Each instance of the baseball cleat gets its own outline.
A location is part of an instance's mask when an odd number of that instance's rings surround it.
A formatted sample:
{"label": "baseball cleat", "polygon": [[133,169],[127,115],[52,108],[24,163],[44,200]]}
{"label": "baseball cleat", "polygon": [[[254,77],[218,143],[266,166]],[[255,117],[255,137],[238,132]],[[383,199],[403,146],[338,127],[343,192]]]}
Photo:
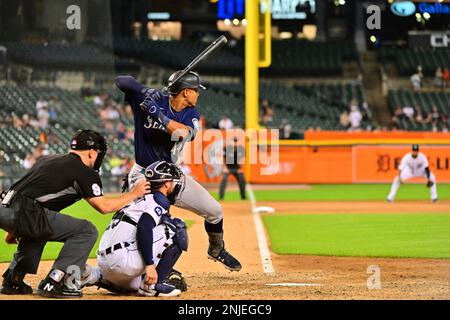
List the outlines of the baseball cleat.
{"label": "baseball cleat", "polygon": [[431,202],[436,203],[438,200],[438,198],[436,198],[431,200],[433,201]]}
{"label": "baseball cleat", "polygon": [[27,284],[23,281],[24,274],[17,274],[9,269],[5,272],[2,286],[0,292],[1,294],[10,295],[25,295],[34,293],[32,287]]}
{"label": "baseball cleat", "polygon": [[141,296],[156,297],[171,297],[178,296],[181,294],[181,290],[175,288],[175,286],[165,283],[157,283],[156,285],[146,286],[141,285],[138,290],[138,294]]}
{"label": "baseball cleat", "polygon": [[56,269],[50,272],[45,279],[41,281],[38,287],[37,294],[44,297],[53,298],[78,298],[82,297],[82,291],[76,288],[69,288],[66,283],[64,274],[65,273],[61,271]]}
{"label": "baseball cleat", "polygon": [[393,200],[389,199],[386,199],[386,202],[391,203],[393,203]]}
{"label": "baseball cleat", "polygon": [[222,263],[225,267],[227,269],[231,271],[239,271],[243,268],[242,267],[238,260],[232,256],[229,252],[224,249],[226,248],[223,248],[217,256],[214,256],[210,254],[209,249],[208,252],[208,259]]}

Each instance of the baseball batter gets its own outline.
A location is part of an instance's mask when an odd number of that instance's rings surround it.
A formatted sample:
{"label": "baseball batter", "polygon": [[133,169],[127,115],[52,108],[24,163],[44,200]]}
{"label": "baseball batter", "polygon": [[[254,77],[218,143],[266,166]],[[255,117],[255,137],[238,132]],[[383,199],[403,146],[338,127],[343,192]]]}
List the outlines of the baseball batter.
{"label": "baseball batter", "polygon": [[171,218],[169,213],[170,203],[167,197],[174,191],[174,183],[178,181],[180,177],[179,172],[175,165],[164,161],[158,161],[145,169],[145,176],[150,183],[151,193],[132,202],[116,213],[112,219],[101,239],[97,256],[98,268],[88,266],[81,282],[83,286],[97,285],[117,293],[135,292],[143,296],[178,296],[181,291],[165,281],[183,251],[187,250],[188,242],[185,222],[177,218]]}
{"label": "baseball batter", "polygon": [[435,175],[431,172],[429,168],[429,164],[427,158],[423,153],[419,152],[419,146],[415,144],[412,147],[412,152],[408,153],[403,157],[399,166],[399,174],[394,178],[389,195],[388,194],[387,201],[389,202],[393,202],[401,183],[408,180],[412,178],[423,177],[427,177],[427,187],[430,188],[430,194],[432,202],[436,202],[438,198]]}
{"label": "baseball batter", "polygon": [[[182,71],[177,71],[170,76],[168,82],[168,95],[164,94],[159,90],[148,88],[138,82],[132,76],[120,76],[116,78],[116,86],[125,93],[125,98],[130,104],[133,109],[135,130],[134,136],[135,140],[135,164],[131,170],[128,182],[131,188],[143,175],[146,167],[154,162],[163,160],[172,163],[179,164],[179,159],[185,143],[193,140],[199,128],[199,111],[195,108],[199,94],[199,89],[206,89],[200,83],[199,75],[191,71],[175,82],[171,81]],[[193,212],[205,218],[205,229],[208,234],[209,239],[208,258],[220,262],[228,269],[232,271],[239,271],[242,267],[238,260],[231,255],[225,248],[223,237],[223,213],[221,205],[201,185],[188,175],[182,175],[179,183],[176,184],[174,193],[168,199],[176,206]]]}

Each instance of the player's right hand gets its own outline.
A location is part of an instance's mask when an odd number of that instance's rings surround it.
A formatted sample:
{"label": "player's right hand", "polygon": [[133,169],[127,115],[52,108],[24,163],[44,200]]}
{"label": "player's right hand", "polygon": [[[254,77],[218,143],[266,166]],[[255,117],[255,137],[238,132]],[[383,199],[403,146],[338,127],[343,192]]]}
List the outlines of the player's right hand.
{"label": "player's right hand", "polygon": [[150,100],[155,102],[159,101],[163,98],[163,94],[161,90],[153,89],[146,87],[143,92],[145,96],[145,99],[143,100]]}
{"label": "player's right hand", "polygon": [[144,283],[147,285],[156,284],[158,279],[158,276],[155,265],[154,264],[152,265],[147,265],[145,268],[145,274]]}
{"label": "player's right hand", "polygon": [[145,179],[140,179],[142,180],[138,181],[136,185],[131,192],[138,198],[141,197],[145,196],[145,195],[150,193],[150,183]]}

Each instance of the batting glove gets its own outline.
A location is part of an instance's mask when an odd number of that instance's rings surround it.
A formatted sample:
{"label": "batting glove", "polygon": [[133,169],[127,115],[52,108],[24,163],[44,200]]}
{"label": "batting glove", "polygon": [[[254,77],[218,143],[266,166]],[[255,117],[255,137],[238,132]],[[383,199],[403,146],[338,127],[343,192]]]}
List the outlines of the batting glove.
{"label": "batting glove", "polygon": [[151,100],[155,102],[162,100],[163,96],[163,94],[161,90],[153,89],[146,87],[143,90],[142,88],[142,92],[145,96],[144,102],[146,100]]}
{"label": "batting glove", "polygon": [[140,105],[143,111],[148,115],[154,120],[157,121],[162,124],[166,129],[168,127],[167,126],[170,121],[170,119],[162,113],[160,108],[156,103],[155,101],[146,98]]}

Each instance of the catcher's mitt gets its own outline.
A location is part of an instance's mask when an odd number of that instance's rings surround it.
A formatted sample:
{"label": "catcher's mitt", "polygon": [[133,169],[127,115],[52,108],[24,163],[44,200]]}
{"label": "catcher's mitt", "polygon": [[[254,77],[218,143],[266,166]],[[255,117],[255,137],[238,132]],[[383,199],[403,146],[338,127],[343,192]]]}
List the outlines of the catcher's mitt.
{"label": "catcher's mitt", "polygon": [[433,183],[431,180],[429,180],[426,185],[429,189],[430,188],[434,185],[434,181]]}
{"label": "catcher's mitt", "polygon": [[183,292],[187,291],[187,285],[186,280],[183,276],[182,273],[174,269],[173,269],[167,278],[167,282]]}

